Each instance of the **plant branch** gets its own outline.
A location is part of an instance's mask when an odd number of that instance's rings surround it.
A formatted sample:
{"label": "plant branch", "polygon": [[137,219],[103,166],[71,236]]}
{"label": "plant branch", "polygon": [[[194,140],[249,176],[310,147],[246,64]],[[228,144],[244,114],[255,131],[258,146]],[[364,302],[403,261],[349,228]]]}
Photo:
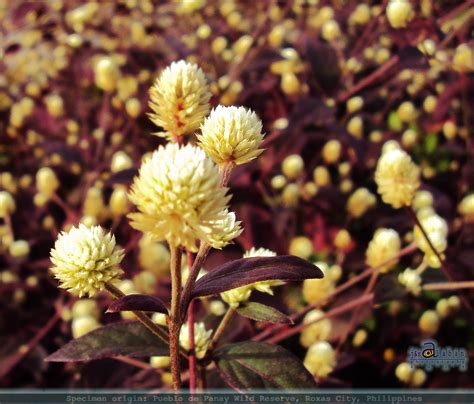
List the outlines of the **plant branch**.
{"label": "plant branch", "polygon": [[236,311],[233,307],[229,307],[227,311],[221,321],[216,331],[213,336],[211,341],[208,347],[208,351],[211,352],[216,346],[223,334],[225,330],[232,320],[236,312]]}
{"label": "plant branch", "polygon": [[306,327],[311,325],[324,319],[329,318],[335,317],[360,306],[367,303],[372,301],[373,297],[373,294],[368,294],[358,298],[350,302],[341,305],[331,310],[316,320],[306,323],[302,323],[283,332],[265,341],[270,344],[275,344],[298,333]]}
{"label": "plant branch", "polygon": [[171,261],[170,265],[171,269],[171,286],[172,290],[171,303],[171,311],[168,323],[170,338],[170,350],[171,368],[173,388],[176,394],[178,393],[181,385],[180,363],[179,352],[179,339],[181,324],[180,310],[181,288],[181,249],[178,247],[170,247],[171,257]]}
{"label": "plant branch", "polygon": [[421,287],[425,290],[450,290],[465,289],[469,289],[474,288],[474,281],[461,281],[459,282],[452,282],[432,283],[426,284]]}

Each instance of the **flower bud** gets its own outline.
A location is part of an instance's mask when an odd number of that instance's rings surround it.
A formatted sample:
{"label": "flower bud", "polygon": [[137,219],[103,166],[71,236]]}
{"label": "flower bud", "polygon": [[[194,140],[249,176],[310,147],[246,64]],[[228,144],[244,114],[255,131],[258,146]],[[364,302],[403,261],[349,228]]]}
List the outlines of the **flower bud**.
{"label": "flower bud", "polygon": [[419,327],[421,331],[430,336],[436,334],[439,328],[440,322],[439,317],[436,311],[432,310],[426,310],[422,315],[419,320]]}
{"label": "flower bud", "polygon": [[281,83],[280,85],[283,92],[288,95],[295,95],[300,93],[301,89],[301,85],[297,77],[294,73],[290,72],[285,72],[284,74],[283,72],[281,79]]}
{"label": "flower bud", "polygon": [[36,187],[39,192],[47,197],[51,197],[55,193],[58,188],[60,184],[58,179],[55,173],[51,168],[47,167],[43,167],[36,173]]}
{"label": "flower bud", "polygon": [[303,320],[303,324],[309,324],[302,329],[300,337],[300,342],[302,346],[307,348],[316,342],[321,341],[326,341],[329,337],[332,329],[332,325],[331,320],[327,318],[320,320],[326,313],[315,309],[310,311],[304,316]]}
{"label": "flower bud", "polygon": [[340,250],[346,250],[350,245],[352,241],[350,233],[346,230],[342,229],[337,232],[333,242],[335,247]]}
{"label": "flower bud", "polygon": [[363,98],[359,96],[356,96],[349,99],[346,104],[346,108],[348,113],[353,113],[358,111],[363,107],[364,103],[364,102]]}
{"label": "flower bud", "polygon": [[464,73],[470,72],[474,70],[474,52],[471,46],[466,43],[458,45],[455,51],[452,64],[454,69],[459,72]]}
{"label": "flower bud", "polygon": [[64,102],[61,96],[55,94],[51,94],[47,96],[46,95],[45,100],[46,106],[49,114],[54,117],[59,117],[63,115],[64,113]]}
{"label": "flower bud", "polygon": [[0,191],[0,218],[4,219],[7,215],[8,216],[15,212],[16,206],[15,201],[11,194],[9,192],[5,191]]}
{"label": "flower bud", "polygon": [[109,204],[110,208],[110,212],[111,212],[113,216],[118,217],[124,215],[129,212],[129,204],[127,192],[123,187],[118,187],[114,189],[111,195]]}
{"label": "flower bud", "polygon": [[[366,251],[366,264],[373,268],[378,267],[383,264],[383,265],[380,269],[380,273],[385,273],[391,270],[397,264],[399,260],[398,256],[400,251],[401,243],[400,237],[396,231],[392,229],[382,228],[376,229],[376,231]],[[392,258],[392,260],[384,265],[383,263]]]}
{"label": "flower bud", "polygon": [[299,236],[292,239],[289,246],[289,253],[296,256],[304,259],[308,259],[313,253],[313,245],[310,239],[304,236]]}
{"label": "flower bud", "polygon": [[271,187],[276,190],[282,189],[286,184],[286,177],[282,175],[275,175],[271,180]]}
{"label": "flower bud", "polygon": [[297,154],[293,154],[286,157],[283,161],[281,166],[283,174],[290,179],[294,179],[298,177],[302,173],[304,169],[304,162],[301,156]]}
{"label": "flower bud", "polygon": [[329,164],[331,164],[335,163],[339,161],[341,155],[341,151],[342,147],[340,142],[339,141],[334,139],[327,142],[323,147],[322,152],[322,156],[325,162]]}
{"label": "flower bud", "polygon": [[73,319],[77,319],[81,317],[91,317],[99,321],[100,314],[98,305],[96,301],[92,299],[79,299],[73,304],[71,313]]}
{"label": "flower bud", "polygon": [[150,365],[154,368],[160,369],[167,368],[170,366],[170,357],[168,356],[152,356],[150,359]]}
{"label": "flower bud", "polygon": [[304,365],[309,371],[313,375],[319,378],[323,378],[330,374],[334,369],[336,365],[336,353],[332,347],[328,342],[324,341],[320,341],[315,343],[309,347],[304,360]]}
{"label": "flower bud", "polygon": [[291,208],[297,206],[299,201],[300,196],[300,192],[299,187],[298,185],[294,183],[290,183],[284,187],[282,194],[282,198],[284,205]]}
{"label": "flower bud", "polygon": [[417,118],[417,111],[415,107],[412,102],[408,101],[406,101],[399,105],[399,106],[397,110],[398,115],[401,121],[407,123],[413,123]]}
{"label": "flower bud", "polygon": [[9,253],[12,257],[17,258],[22,258],[28,256],[30,249],[28,242],[25,240],[17,240],[10,244],[9,249]]}
{"label": "flower bud", "polygon": [[141,110],[141,106],[140,101],[136,98],[131,98],[126,101],[125,106],[126,111],[129,116],[133,118],[137,118],[140,114]]}
{"label": "flower bud", "polygon": [[321,33],[323,38],[328,41],[333,41],[338,38],[341,34],[340,28],[338,23],[334,20],[330,20],[325,22],[322,26]]}
{"label": "flower bud", "polygon": [[412,378],[413,370],[409,363],[405,362],[403,362],[398,365],[395,370],[395,374],[398,379],[402,382],[408,384]]}
{"label": "flower bud", "polygon": [[114,173],[134,167],[133,166],[133,162],[132,160],[125,152],[121,151],[117,151],[112,157],[111,167],[111,171]]}
{"label": "flower bud", "polygon": [[351,135],[357,139],[362,139],[364,131],[364,124],[362,118],[359,116],[353,116],[349,121],[347,125],[347,130]]}
{"label": "flower bud", "polygon": [[315,184],[319,187],[323,187],[327,186],[331,183],[331,179],[330,174],[327,168],[323,166],[318,166],[314,169],[313,174],[313,179]]}
{"label": "flower bud", "polygon": [[354,347],[359,347],[363,345],[367,339],[368,335],[366,330],[362,329],[360,329],[356,331],[352,340],[352,343]]}
{"label": "flower bud", "polygon": [[386,10],[386,14],[390,24],[394,28],[405,28],[410,20],[413,18],[414,14],[412,6],[409,0],[390,0]]}
{"label": "flower bud", "polygon": [[100,327],[100,325],[95,318],[87,316],[83,317],[80,317],[72,320],[72,334],[75,339],[80,337]]}
{"label": "flower bud", "polygon": [[104,56],[99,59],[96,63],[94,67],[95,78],[95,82],[96,86],[103,90],[107,92],[113,91],[116,87],[120,74],[119,68],[113,59],[109,57]]}

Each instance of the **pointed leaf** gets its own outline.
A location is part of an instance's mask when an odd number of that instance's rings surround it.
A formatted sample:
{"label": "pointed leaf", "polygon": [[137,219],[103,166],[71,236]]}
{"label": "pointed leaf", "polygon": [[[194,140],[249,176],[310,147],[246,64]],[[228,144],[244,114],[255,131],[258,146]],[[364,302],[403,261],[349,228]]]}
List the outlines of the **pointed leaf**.
{"label": "pointed leaf", "polygon": [[236,309],[239,314],[250,319],[258,321],[264,321],[272,323],[293,324],[293,321],[287,316],[281,312],[274,308],[260,303],[254,302],[247,302],[242,304]]}
{"label": "pointed leaf", "polygon": [[265,343],[249,341],[225,346],[215,352],[215,362],[224,381],[235,390],[242,392],[254,389],[309,389],[315,387],[314,379],[299,359],[290,352],[277,345],[270,345]]}
{"label": "pointed leaf", "polygon": [[107,311],[112,313],[116,312],[127,311],[137,311],[156,312],[168,314],[167,308],[164,302],[160,299],[156,297],[138,294],[131,294],[118,299],[113,302],[109,307]]}
{"label": "pointed leaf", "polygon": [[213,295],[242,286],[261,281],[271,280],[294,281],[301,281],[305,279],[322,278],[323,274],[321,270],[313,264],[296,256],[287,256],[265,257],[244,258],[227,263],[200,278],[196,283],[191,294],[191,298]]}
{"label": "pointed leaf", "polygon": [[122,355],[138,357],[159,356],[169,355],[169,347],[152,333],[139,322],[120,322],[106,325],[91,332],[79,338],[72,340],[57,351],[44,360],[51,362],[65,362],[86,361],[111,357]]}

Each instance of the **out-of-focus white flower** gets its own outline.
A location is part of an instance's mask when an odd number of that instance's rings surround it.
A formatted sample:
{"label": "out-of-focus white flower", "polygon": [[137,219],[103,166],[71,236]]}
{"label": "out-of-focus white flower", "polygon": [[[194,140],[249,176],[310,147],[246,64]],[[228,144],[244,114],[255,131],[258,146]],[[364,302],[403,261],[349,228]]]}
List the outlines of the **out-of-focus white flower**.
{"label": "out-of-focus white flower", "polygon": [[401,243],[400,237],[396,231],[392,229],[380,228],[374,234],[373,238],[370,242],[366,252],[366,264],[372,267],[377,267],[389,259],[394,258],[394,259],[381,267],[380,272],[384,273],[389,271],[397,264],[399,260],[397,257],[400,251]]}
{"label": "out-of-focus white flower", "polygon": [[[194,325],[194,339],[196,358],[203,358],[207,350],[213,330],[206,330],[205,324],[202,322],[196,322]],[[181,328],[179,340],[181,345],[184,349],[189,350],[190,348],[189,326],[187,322]]]}
{"label": "out-of-focus white flower", "polygon": [[418,166],[414,164],[410,156],[404,150],[395,149],[383,153],[378,161],[375,173],[375,178],[378,188],[378,192],[381,196],[384,202],[391,205],[395,208],[399,208],[403,206],[410,206],[414,196],[420,185],[420,170]]}
{"label": "out-of-focus white flower", "polygon": [[308,350],[305,357],[304,361],[304,365],[308,370],[311,374],[319,378],[325,377],[331,373],[334,369],[336,365],[336,353],[332,347],[328,342],[324,341],[320,341],[311,345]]}

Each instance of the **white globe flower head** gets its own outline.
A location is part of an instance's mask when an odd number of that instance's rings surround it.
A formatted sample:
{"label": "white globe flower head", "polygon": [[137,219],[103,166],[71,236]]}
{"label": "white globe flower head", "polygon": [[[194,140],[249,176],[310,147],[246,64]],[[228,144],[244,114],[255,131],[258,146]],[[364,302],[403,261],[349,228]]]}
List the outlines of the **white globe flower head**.
{"label": "white globe flower head", "polygon": [[80,297],[87,295],[92,296],[105,288],[106,283],[115,281],[123,272],[119,267],[124,255],[124,251],[116,246],[115,237],[110,233],[106,233],[101,226],[87,227],[81,224],[77,227],[73,227],[67,232],[61,232],[51,252],[51,260],[54,266],[50,269],[54,275],[60,282],[61,287]]}
{"label": "white globe flower head", "polygon": [[422,280],[420,275],[417,270],[413,270],[408,267],[405,271],[399,274],[398,277],[399,282],[414,296],[419,296],[421,292],[421,284]]}
{"label": "white globe flower head", "polygon": [[319,378],[325,377],[331,373],[334,369],[336,365],[336,352],[328,342],[324,341],[320,341],[311,345],[308,350],[305,357],[304,361],[304,365],[309,371],[313,375]]}
{"label": "white globe flower head", "polygon": [[196,240],[209,243],[214,248],[222,248],[241,233],[240,222],[236,221],[234,214],[229,212],[227,206],[231,196],[227,194],[228,188],[219,186],[219,169],[201,149],[192,145],[180,146],[169,142],[165,147],[161,146],[148,158],[144,160],[138,176],[134,180],[129,199],[138,207],[138,212],[129,214],[132,227],[150,235],[157,241],[165,240],[173,247],[182,246],[191,251],[197,251]]}
{"label": "white globe flower head", "polygon": [[409,0],[390,0],[386,10],[386,14],[390,24],[394,28],[403,28],[407,26],[408,22],[412,19],[414,15],[413,8]]}
{"label": "white globe flower head", "polygon": [[150,106],[153,111],[150,115],[152,122],[164,129],[164,132],[158,133],[159,136],[165,137],[171,140],[175,137],[191,134],[198,129],[202,122],[209,112],[210,108],[209,101],[211,96],[204,73],[197,65],[182,60],[173,63],[162,72],[150,90]]}
{"label": "white globe flower head", "polygon": [[201,127],[201,134],[197,135],[199,141],[199,145],[215,163],[220,165],[228,163],[239,165],[249,162],[261,154],[264,150],[259,148],[263,140],[262,125],[261,121],[255,113],[242,107],[229,106],[229,107],[219,106],[212,111]]}
{"label": "white globe flower head", "polygon": [[372,267],[377,267],[381,265],[387,260],[392,259],[391,261],[383,265],[380,269],[381,274],[392,270],[399,260],[398,256],[400,251],[401,241],[398,233],[394,229],[378,228],[374,234],[373,238],[370,242],[366,252],[366,264]]}
{"label": "white globe flower head", "polygon": [[375,175],[375,181],[378,187],[378,192],[381,196],[383,201],[395,208],[398,208],[410,205],[416,192],[420,185],[420,170],[418,166],[414,164],[411,158],[405,151],[398,149],[393,149],[382,154],[377,164]]}
{"label": "white globe flower head", "polygon": [[320,310],[315,309],[308,312],[305,316],[303,320],[303,324],[308,324],[301,332],[300,338],[300,342],[303,347],[309,347],[314,343],[320,341],[326,341],[329,337],[332,330],[332,323],[330,318],[320,319],[326,314]]}
{"label": "white globe flower head", "polygon": [[[205,324],[202,322],[196,322],[194,325],[194,346],[196,357],[200,359],[204,357],[206,353],[210,340],[213,330],[206,330]],[[189,326],[186,322],[181,329],[179,338],[180,344],[183,348],[189,351],[190,347],[189,341],[190,343]]]}

